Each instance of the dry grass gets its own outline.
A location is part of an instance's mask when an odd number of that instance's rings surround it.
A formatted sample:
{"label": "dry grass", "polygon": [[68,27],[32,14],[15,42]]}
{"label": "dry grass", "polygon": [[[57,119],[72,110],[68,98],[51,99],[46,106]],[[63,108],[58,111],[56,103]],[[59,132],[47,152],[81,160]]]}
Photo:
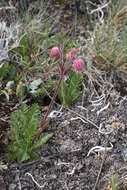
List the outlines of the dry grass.
{"label": "dry grass", "polygon": [[87,52],[87,56],[88,65],[89,65],[93,67],[95,66],[99,71],[107,72],[118,71],[127,72],[127,24],[127,20],[126,22],[127,16],[127,5],[122,5],[124,6],[119,6],[113,7],[113,8],[109,13],[108,17],[107,18],[104,22],[103,24],[97,24],[94,29],[94,31],[90,33],[90,38],[86,41],[86,45],[85,47]]}

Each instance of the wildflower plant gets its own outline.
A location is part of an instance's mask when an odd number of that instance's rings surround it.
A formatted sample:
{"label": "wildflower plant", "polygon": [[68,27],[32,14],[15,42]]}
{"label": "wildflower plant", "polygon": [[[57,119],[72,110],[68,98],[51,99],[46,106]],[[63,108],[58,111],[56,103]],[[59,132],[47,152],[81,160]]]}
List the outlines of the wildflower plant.
{"label": "wildflower plant", "polygon": [[18,111],[11,114],[10,120],[9,122],[11,126],[9,134],[9,143],[7,149],[7,158],[10,160],[15,160],[20,163],[37,157],[38,155],[38,149],[44,145],[52,136],[52,134],[47,133],[43,133],[38,140],[34,143],[33,142],[37,132],[37,130],[40,126],[40,112],[39,107],[37,104],[33,104],[30,108],[24,104],[23,103]]}
{"label": "wildflower plant", "polygon": [[[59,67],[60,77],[57,85],[53,96],[48,109],[41,123],[41,125],[39,129],[37,134],[37,138],[39,137],[42,132],[45,128],[46,126],[46,122],[48,115],[50,112],[54,104],[55,99],[58,93],[61,95],[62,94],[63,96],[64,97],[60,96],[63,98],[63,104],[65,105],[69,102],[65,101],[65,94],[62,93],[59,93],[60,87],[63,93],[68,92],[66,91],[64,92],[63,87],[65,90],[65,86],[64,79],[70,72],[73,68],[76,72],[80,73],[83,72],[84,68],[84,62],[82,58],[78,57],[78,50],[76,48],[72,48],[72,50],[68,52],[67,53],[64,60],[64,54],[61,48],[59,47],[53,47],[51,50],[50,55],[51,59],[55,59],[59,63]],[[78,92],[76,91],[73,91],[73,89],[74,88],[69,89],[70,94],[67,95],[70,96],[72,99],[71,94],[72,96],[71,92],[76,93]],[[76,89],[77,91],[77,86],[76,85]],[[77,85],[79,84],[78,82]]]}
{"label": "wildflower plant", "polygon": [[[66,58],[64,60],[64,56],[61,48],[57,47],[53,47],[51,50],[50,55],[51,59],[53,59],[57,60],[59,64],[60,76],[58,83],[54,92],[53,98],[52,99],[49,105],[49,107],[43,119],[41,121],[40,118],[40,113],[38,105],[34,104],[29,108],[25,105],[23,104],[19,110],[11,115],[10,120],[11,129],[10,130],[10,136],[9,143],[7,149],[7,155],[8,159],[15,160],[19,162],[23,162],[28,160],[36,156],[37,156],[37,150],[47,142],[52,136],[52,134],[46,133],[42,133],[45,128],[46,128],[47,122],[47,118],[53,106],[56,97],[59,92],[63,104],[66,105],[70,103],[70,101],[74,100],[79,96],[81,92],[78,88],[78,87],[82,80],[82,76],[78,73],[83,72],[84,66],[83,68],[84,64],[83,59],[78,57],[78,50],[74,48],[69,52],[66,54]],[[35,85],[39,83],[42,81],[36,81],[36,84],[35,83],[30,87],[32,87],[34,92],[34,90],[38,87]],[[67,84],[64,80],[64,79],[68,74],[71,75],[71,80],[67,79]],[[74,68],[74,71],[72,71],[72,68]],[[69,84],[69,89],[68,87]]]}

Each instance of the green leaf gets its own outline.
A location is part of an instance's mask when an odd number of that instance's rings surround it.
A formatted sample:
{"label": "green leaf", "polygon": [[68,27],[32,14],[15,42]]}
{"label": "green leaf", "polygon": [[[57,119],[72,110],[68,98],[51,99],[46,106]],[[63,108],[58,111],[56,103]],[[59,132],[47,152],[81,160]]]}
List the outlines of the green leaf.
{"label": "green leaf", "polygon": [[42,134],[42,135],[38,141],[33,147],[33,149],[37,149],[41,147],[42,146],[47,143],[47,142],[53,135],[53,133],[48,134],[50,133],[46,133]]}
{"label": "green leaf", "polygon": [[27,63],[30,61],[30,57],[28,49],[28,40],[27,36],[25,36],[21,39],[20,43],[19,47],[18,47],[14,49],[13,48],[14,53],[19,54],[21,57],[22,55],[23,60]]}
{"label": "green leaf", "polygon": [[9,72],[9,67],[8,62],[6,62],[1,65],[3,66],[0,66],[0,78],[5,79],[7,76]]}
{"label": "green leaf", "polygon": [[70,104],[76,100],[81,94],[82,93],[81,86],[83,78],[82,74],[78,73],[76,73],[73,71],[72,71],[69,76],[67,80],[66,81],[62,81],[61,87],[58,93],[58,96],[62,104],[62,105],[66,106]]}
{"label": "green leaf", "polygon": [[17,86],[16,89],[16,95],[21,101],[21,103],[23,99],[24,100],[26,96],[27,88],[23,83],[24,82],[20,81]]}
{"label": "green leaf", "polygon": [[21,162],[19,163],[26,161],[30,159],[30,157],[28,153],[27,152],[23,152],[21,156],[18,158],[18,162]]}
{"label": "green leaf", "polygon": [[18,111],[11,114],[10,120],[9,122],[11,126],[10,130],[10,134],[9,136],[10,138],[9,143],[7,149],[7,158],[11,160],[17,160],[17,162],[23,162],[27,160],[31,159],[37,156],[37,152],[39,148],[45,144],[52,136],[52,134],[50,134],[46,133],[42,134],[41,138],[34,142],[37,132],[40,126],[40,113],[39,106],[36,104],[34,104],[29,108],[24,104],[23,103]]}
{"label": "green leaf", "polygon": [[112,190],[118,190],[118,174],[113,174],[112,177],[112,181],[111,186],[112,184]]}

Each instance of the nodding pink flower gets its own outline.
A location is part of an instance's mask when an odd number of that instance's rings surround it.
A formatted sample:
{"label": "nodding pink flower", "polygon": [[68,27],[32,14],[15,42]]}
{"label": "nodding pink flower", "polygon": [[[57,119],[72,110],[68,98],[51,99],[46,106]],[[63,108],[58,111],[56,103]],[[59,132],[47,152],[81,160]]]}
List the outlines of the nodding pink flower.
{"label": "nodding pink flower", "polygon": [[79,58],[75,59],[73,63],[74,69],[76,72],[82,72],[84,68],[84,63],[83,59]]}
{"label": "nodding pink flower", "polygon": [[72,56],[73,58],[77,55],[78,51],[78,49],[77,48],[73,48],[71,51]]}
{"label": "nodding pink flower", "polygon": [[76,48],[74,48],[66,54],[66,61],[69,62],[73,60],[76,55],[78,51]]}
{"label": "nodding pink flower", "polygon": [[51,58],[61,59],[60,58],[61,54],[61,51],[59,47],[53,47],[51,50],[50,54]]}
{"label": "nodding pink flower", "polygon": [[66,55],[66,61],[68,62],[72,61],[72,53],[70,52],[69,51]]}

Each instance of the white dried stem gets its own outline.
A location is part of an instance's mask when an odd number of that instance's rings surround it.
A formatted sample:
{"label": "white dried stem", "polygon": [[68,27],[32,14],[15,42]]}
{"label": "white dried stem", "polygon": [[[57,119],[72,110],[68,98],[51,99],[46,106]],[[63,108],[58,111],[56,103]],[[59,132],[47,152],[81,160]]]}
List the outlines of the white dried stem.
{"label": "white dried stem", "polygon": [[60,162],[56,163],[57,166],[66,165],[64,166],[73,165],[72,163]]}
{"label": "white dried stem", "polygon": [[82,115],[68,108],[67,109],[68,111],[75,114],[76,115],[81,118],[85,121],[89,123],[98,129],[100,128],[97,126],[97,125],[87,118],[86,118]]}
{"label": "white dried stem", "polygon": [[96,110],[96,107],[100,106],[104,103],[101,102],[97,104],[92,104],[93,108],[94,107],[91,111],[92,112]]}
{"label": "white dried stem", "polygon": [[[106,130],[102,129],[103,125],[103,123],[101,123],[99,129],[99,133],[107,135],[111,134],[114,130],[112,129],[114,128],[109,127],[109,125],[106,126],[107,130],[105,129]],[[110,129],[110,130],[109,131],[109,129]]]}
{"label": "white dried stem", "polygon": [[33,182],[36,184],[39,189],[43,189],[47,183],[46,182],[42,185],[41,185],[36,181],[32,175],[32,173],[31,175],[29,172],[25,173],[25,175],[27,175],[31,177]]}
{"label": "white dried stem", "polygon": [[60,109],[61,110],[56,111],[54,110],[51,112],[50,113],[48,116],[50,118],[54,118],[61,117],[63,113],[62,111],[63,107],[62,105]]}
{"label": "white dried stem", "polygon": [[91,14],[92,14],[96,12],[104,12],[102,10],[107,7],[108,7],[108,6],[110,2],[107,3],[103,5],[99,5],[98,8],[94,9],[90,12],[88,13]]}
{"label": "white dried stem", "polygon": [[0,7],[0,11],[3,10],[12,10],[12,9],[16,10],[17,9],[13,6],[5,6],[7,7],[4,6],[2,7]]}
{"label": "white dried stem", "polygon": [[88,111],[88,109],[83,106],[76,106],[79,108],[83,110]]}
{"label": "white dried stem", "polygon": [[103,94],[99,97],[98,98],[97,100],[91,100],[92,105],[93,104],[97,104],[104,100],[105,98],[105,94]]}
{"label": "white dried stem", "polygon": [[71,172],[67,172],[67,174],[72,176],[75,172],[77,165],[75,166],[74,167]]}
{"label": "white dried stem", "polygon": [[98,7],[90,11],[88,9],[88,14],[93,15],[91,14],[97,13],[98,17],[99,20],[102,25],[104,21],[104,13],[103,9],[107,8],[111,2],[111,1],[105,3],[101,3],[101,5],[97,5],[97,4],[90,2],[92,1],[87,1],[87,3],[88,3],[96,7]]}
{"label": "white dried stem", "polygon": [[97,115],[98,115],[105,110],[108,109],[108,108],[110,104],[108,101],[108,104],[101,109],[97,111]]}
{"label": "white dried stem", "polygon": [[113,146],[110,142],[111,146],[112,147],[110,147],[96,146],[90,149],[87,155],[88,156],[92,153],[100,152],[104,152],[111,151],[113,148]]}
{"label": "white dried stem", "polygon": [[88,123],[88,122],[84,120],[80,117],[75,117],[74,119],[74,117],[70,119],[72,121],[80,119],[83,123]]}

